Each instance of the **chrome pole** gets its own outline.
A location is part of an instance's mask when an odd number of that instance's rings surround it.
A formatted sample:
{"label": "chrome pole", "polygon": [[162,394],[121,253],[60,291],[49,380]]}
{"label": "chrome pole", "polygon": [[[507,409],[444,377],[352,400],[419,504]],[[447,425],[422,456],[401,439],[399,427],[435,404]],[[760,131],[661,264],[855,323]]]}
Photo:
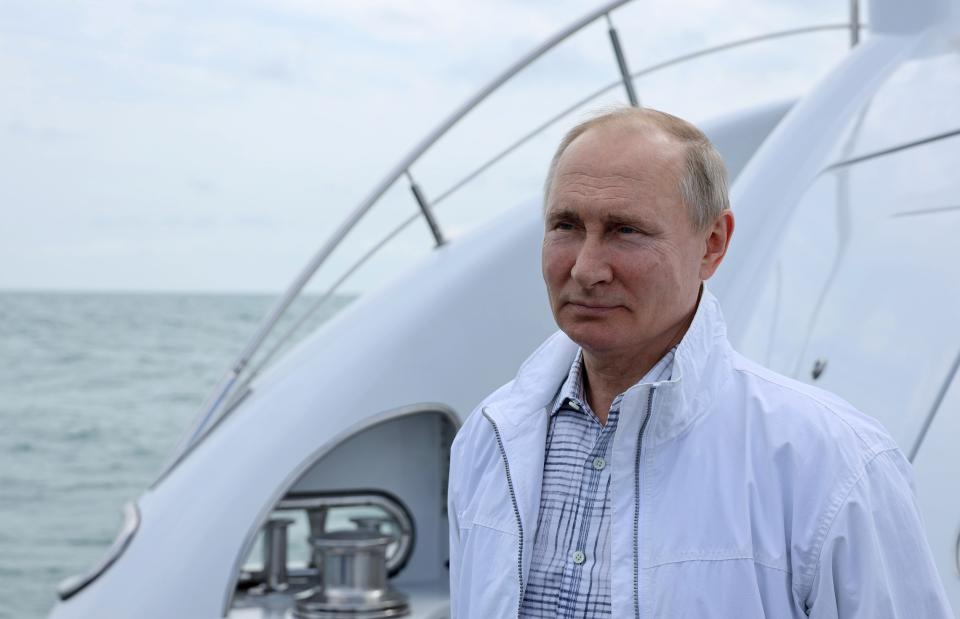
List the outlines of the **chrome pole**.
{"label": "chrome pole", "polygon": [[850,0],[850,43],[851,47],[855,47],[859,42],[860,27],[859,4],[859,0]]}
{"label": "chrome pole", "polygon": [[288,586],[287,555],[288,527],[294,523],[293,519],[285,518],[276,518],[268,521],[264,529],[263,552],[263,567],[266,586],[266,591],[285,591]]}
{"label": "chrome pole", "polygon": [[626,58],[621,45],[617,31],[608,12],[605,16],[608,23],[608,32],[622,80],[630,105],[634,107],[639,107],[639,101],[634,88],[631,77]]}
{"label": "chrome pole", "polygon": [[403,171],[409,182],[411,191],[422,212],[438,247],[442,246],[445,242],[440,227],[433,214],[425,195],[420,187],[416,182],[409,170]]}

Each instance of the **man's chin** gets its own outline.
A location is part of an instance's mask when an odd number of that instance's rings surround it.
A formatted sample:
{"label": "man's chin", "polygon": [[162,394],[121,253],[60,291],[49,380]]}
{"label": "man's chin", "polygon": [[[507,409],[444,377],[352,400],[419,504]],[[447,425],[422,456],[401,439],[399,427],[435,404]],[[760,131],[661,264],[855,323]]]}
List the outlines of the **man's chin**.
{"label": "man's chin", "polygon": [[622,338],[618,338],[613,330],[596,324],[579,324],[562,324],[561,329],[570,339],[589,352],[601,354],[615,349],[623,343]]}

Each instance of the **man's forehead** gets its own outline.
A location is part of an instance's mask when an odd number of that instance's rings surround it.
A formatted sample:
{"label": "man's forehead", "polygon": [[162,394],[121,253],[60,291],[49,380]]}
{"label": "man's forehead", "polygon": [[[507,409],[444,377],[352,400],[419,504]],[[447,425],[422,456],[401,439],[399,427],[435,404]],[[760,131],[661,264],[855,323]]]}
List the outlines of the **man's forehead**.
{"label": "man's forehead", "polygon": [[640,191],[657,191],[662,185],[662,175],[655,174],[650,170],[640,170],[635,167],[626,167],[620,173],[610,166],[586,166],[581,169],[576,164],[559,171],[555,181],[555,192],[558,198],[575,201],[580,198],[589,200],[599,198],[605,201],[635,198]]}
{"label": "man's forehead", "polygon": [[659,175],[669,172],[678,174],[683,163],[685,148],[679,141],[659,127],[647,122],[613,120],[589,129],[570,143],[558,162],[557,176],[583,174],[616,177],[641,180],[652,174]]}

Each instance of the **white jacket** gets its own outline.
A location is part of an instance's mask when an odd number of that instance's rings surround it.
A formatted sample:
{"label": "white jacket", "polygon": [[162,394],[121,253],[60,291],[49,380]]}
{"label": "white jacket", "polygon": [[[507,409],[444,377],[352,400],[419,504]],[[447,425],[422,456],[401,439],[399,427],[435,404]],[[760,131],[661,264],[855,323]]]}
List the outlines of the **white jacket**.
{"label": "white jacket", "polygon": [[[635,454],[613,448],[611,570],[612,618],[858,618],[937,619],[953,617],[921,526],[913,492],[911,467],[884,428],[832,394],[773,373],[745,359],[730,348],[717,300],[705,290],[692,324],[677,349],[672,379],[654,385],[635,385],[624,395],[615,441],[627,433],[639,433]],[[529,567],[539,507],[549,404],[568,371],[578,346],[558,331],[524,363],[515,379],[489,396],[467,420],[452,446],[449,488],[451,608],[454,619],[499,619],[517,616]]]}

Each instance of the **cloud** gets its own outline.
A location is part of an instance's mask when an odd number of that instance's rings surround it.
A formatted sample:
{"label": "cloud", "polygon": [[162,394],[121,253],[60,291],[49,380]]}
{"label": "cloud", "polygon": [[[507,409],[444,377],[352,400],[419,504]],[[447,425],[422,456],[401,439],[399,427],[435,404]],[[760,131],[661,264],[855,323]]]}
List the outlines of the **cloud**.
{"label": "cloud", "polygon": [[5,124],[4,131],[7,136],[13,139],[25,139],[58,142],[75,138],[79,136],[79,132],[52,126],[32,126],[20,121],[16,121]]}

